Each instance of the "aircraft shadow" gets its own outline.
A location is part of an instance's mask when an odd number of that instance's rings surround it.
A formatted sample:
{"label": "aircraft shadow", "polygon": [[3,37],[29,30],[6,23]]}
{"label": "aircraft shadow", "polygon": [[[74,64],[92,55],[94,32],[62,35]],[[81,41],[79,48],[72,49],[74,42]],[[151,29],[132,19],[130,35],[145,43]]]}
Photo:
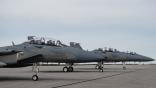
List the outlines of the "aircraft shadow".
{"label": "aircraft shadow", "polygon": [[12,77],[2,76],[4,77],[0,77],[0,81],[16,81],[27,80],[31,80],[31,76],[30,78],[24,77]]}
{"label": "aircraft shadow", "polygon": [[42,73],[72,73],[85,72],[100,72],[98,71],[79,71],[69,72],[57,71],[39,71]]}
{"label": "aircraft shadow", "polygon": [[[94,70],[96,71],[79,71],[69,72],[57,71],[40,71],[40,73],[91,73],[89,72],[99,73],[99,70]],[[103,73],[106,72],[119,72],[128,71],[132,71],[130,70],[104,70]],[[101,73],[102,73],[102,72],[101,71]]]}
{"label": "aircraft shadow", "polygon": [[[0,77],[0,82],[9,81],[14,81],[12,82],[18,81],[16,82],[25,81],[32,81],[31,77],[10,77],[4,76],[6,77],[2,76],[4,77]],[[54,81],[61,81],[59,80],[63,81],[66,80],[70,81],[74,80],[77,81],[86,80],[88,79],[83,79],[69,78],[58,78],[54,77],[48,78],[40,77],[38,81],[38,82],[43,81],[51,80]]]}

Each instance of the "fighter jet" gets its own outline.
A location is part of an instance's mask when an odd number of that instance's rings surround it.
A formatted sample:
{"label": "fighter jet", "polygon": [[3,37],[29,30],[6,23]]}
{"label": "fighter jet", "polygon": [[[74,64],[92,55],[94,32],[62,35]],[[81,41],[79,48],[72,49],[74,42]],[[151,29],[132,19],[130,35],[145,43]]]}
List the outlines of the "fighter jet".
{"label": "fighter jet", "polygon": [[[98,51],[103,53],[106,57],[105,56],[106,59],[105,60],[106,64],[108,62],[122,62],[123,66],[123,69],[126,70],[126,62],[146,62],[153,61],[155,60],[149,57],[138,54],[135,52],[122,52],[117,50],[117,49],[110,48],[108,49],[109,50],[100,48],[93,51]],[[98,64],[97,67],[99,67]]]}
{"label": "fighter jet", "polygon": [[[74,63],[78,63],[93,62],[102,62],[105,60],[105,56],[102,52],[90,51],[84,51],[78,43],[71,42],[69,47],[61,42],[62,41],[56,40],[46,40],[45,38],[41,37],[42,38],[37,38],[34,36],[28,36],[28,41],[18,45],[13,44],[12,46],[0,47],[0,67],[5,68],[15,68],[28,66],[32,66],[33,69],[35,69],[35,73],[32,77],[32,80],[37,81],[39,77],[38,76],[39,69],[38,64],[40,62],[52,62],[63,63],[67,63],[67,67],[66,65],[63,69],[63,71],[73,72],[73,67],[72,67]],[[103,70],[102,68],[101,70]]]}
{"label": "fighter jet", "polygon": [[[46,38],[40,38],[36,39],[35,36],[29,36],[28,40],[29,40],[30,44],[32,44],[36,46],[37,45],[48,46],[46,45],[53,46],[48,48],[50,48],[55,51],[51,51],[56,54],[55,55],[47,58],[50,58],[46,61],[48,62],[65,63],[66,63],[66,65],[63,69],[64,72],[73,72],[74,68],[73,67],[74,63],[79,63],[94,62],[98,62],[98,70],[102,72],[103,72],[103,66],[104,62],[123,62],[123,69],[126,69],[125,62],[135,61],[142,62],[153,61],[154,59],[141,55],[140,55],[136,53],[130,52],[132,53],[128,53],[117,51],[116,49],[114,50],[110,48],[109,50],[104,50],[100,49],[91,51],[86,51],[81,47],[79,43],[71,42],[70,41],[70,46],[66,45],[61,42],[57,40],[51,40],[47,41],[44,39]],[[53,48],[57,46],[57,47],[59,46],[60,48],[61,49],[56,52],[57,49]],[[98,54],[100,59],[95,59],[95,55],[96,57]],[[41,55],[47,55],[43,52],[40,52]],[[47,50],[47,54],[49,51],[48,49],[44,49]],[[69,58],[69,60],[66,60],[66,58]],[[85,53],[88,52],[89,52],[89,54]],[[35,50],[34,53],[36,50],[36,49],[32,49]],[[93,57],[94,59],[94,60],[92,59]],[[45,41],[47,42],[46,44]],[[75,59],[70,59],[73,58]],[[101,55],[101,59],[100,57]],[[61,58],[63,59],[60,59]]]}

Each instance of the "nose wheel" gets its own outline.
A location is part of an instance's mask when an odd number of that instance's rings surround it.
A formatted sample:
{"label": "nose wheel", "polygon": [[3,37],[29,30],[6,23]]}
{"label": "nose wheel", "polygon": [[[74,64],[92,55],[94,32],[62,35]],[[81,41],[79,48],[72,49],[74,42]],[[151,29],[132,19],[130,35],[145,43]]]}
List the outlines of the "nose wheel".
{"label": "nose wheel", "polygon": [[33,75],[32,78],[33,81],[38,81],[39,77],[37,75]]}

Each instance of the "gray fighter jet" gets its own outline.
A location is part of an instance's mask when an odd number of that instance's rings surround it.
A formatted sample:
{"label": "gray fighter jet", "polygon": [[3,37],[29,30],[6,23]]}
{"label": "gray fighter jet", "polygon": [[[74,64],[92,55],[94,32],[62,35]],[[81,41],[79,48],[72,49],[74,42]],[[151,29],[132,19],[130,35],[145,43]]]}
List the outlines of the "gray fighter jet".
{"label": "gray fighter jet", "polygon": [[[96,50],[93,51],[98,51],[103,53],[105,56],[105,60],[106,64],[108,62],[122,62],[123,66],[123,69],[126,70],[126,64],[124,63],[129,62],[146,62],[153,61],[155,60],[149,57],[138,54],[134,52],[121,52],[116,49],[111,48],[107,49],[109,50],[100,48]],[[99,67],[98,63],[97,65],[97,69]]]}
{"label": "gray fighter jet", "polygon": [[[28,41],[18,45],[13,44],[12,46],[0,47],[0,67],[7,68],[14,68],[19,67],[32,66],[34,70],[35,68],[35,73],[32,77],[32,80],[37,81],[38,79],[38,74],[39,70],[38,65],[39,62],[52,62],[63,63],[67,63],[67,67],[66,65],[63,69],[63,71],[73,72],[73,68],[72,65],[75,63],[94,62],[102,62],[105,60],[105,56],[102,52],[92,51],[87,51],[83,50],[79,44],[71,42],[70,45],[71,46],[68,46],[62,43],[58,40],[47,40],[44,38],[37,38],[34,36],[29,36],[28,39]],[[101,70],[103,70],[102,68]]]}
{"label": "gray fighter jet", "polygon": [[[122,54],[118,52],[109,52],[97,50],[91,51],[87,51],[83,50],[79,43],[70,42],[70,46],[63,44],[61,41],[57,40],[50,39],[46,40],[45,38],[38,38],[34,36],[29,36],[28,39],[28,41],[18,45],[13,44],[12,46],[0,47],[0,67],[11,68],[17,67],[32,66],[33,69],[35,69],[35,73],[32,77],[32,78],[34,81],[38,80],[38,74],[39,70],[38,65],[39,62],[51,62],[64,63],[68,64],[63,68],[63,71],[68,72],[72,72],[73,70],[73,64],[76,63],[96,62],[100,63],[98,65],[99,71],[103,71],[103,63],[112,61],[114,62],[119,61],[123,61],[123,62],[127,61],[131,61],[138,60],[138,58],[143,58],[149,60],[153,60],[153,59],[141,56],[141,55],[136,56],[137,54],[132,55],[130,54]],[[127,59],[127,57],[132,58],[131,60]]]}

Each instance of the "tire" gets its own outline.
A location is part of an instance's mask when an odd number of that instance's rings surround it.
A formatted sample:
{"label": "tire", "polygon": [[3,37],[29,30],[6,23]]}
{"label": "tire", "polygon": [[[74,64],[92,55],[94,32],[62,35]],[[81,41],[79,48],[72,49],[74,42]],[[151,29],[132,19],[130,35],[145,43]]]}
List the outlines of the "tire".
{"label": "tire", "polygon": [[69,72],[73,72],[74,68],[73,67],[69,67],[68,70]]}
{"label": "tire", "polygon": [[64,67],[63,70],[63,72],[68,72],[68,67]]}
{"label": "tire", "polygon": [[102,66],[97,67],[99,68],[99,72],[103,72],[104,71],[103,68],[105,67]]}
{"label": "tire", "polygon": [[38,81],[39,77],[37,75],[33,75],[32,78],[33,81]]}
{"label": "tire", "polygon": [[101,72],[104,72],[103,68],[102,70],[101,68]]}

